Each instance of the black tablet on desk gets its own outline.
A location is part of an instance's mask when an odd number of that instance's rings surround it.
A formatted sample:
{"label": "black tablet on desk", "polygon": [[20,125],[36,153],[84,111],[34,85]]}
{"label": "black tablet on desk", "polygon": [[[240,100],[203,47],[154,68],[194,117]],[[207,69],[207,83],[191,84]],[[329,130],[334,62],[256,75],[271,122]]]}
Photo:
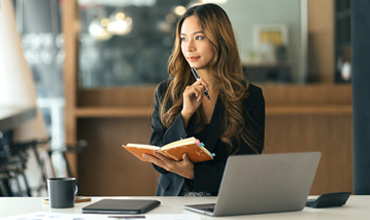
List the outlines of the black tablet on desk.
{"label": "black tablet on desk", "polygon": [[87,206],[82,208],[82,213],[91,214],[142,214],[147,212],[151,210],[160,205],[160,201],[156,200],[144,200],[124,199],[103,199]]}

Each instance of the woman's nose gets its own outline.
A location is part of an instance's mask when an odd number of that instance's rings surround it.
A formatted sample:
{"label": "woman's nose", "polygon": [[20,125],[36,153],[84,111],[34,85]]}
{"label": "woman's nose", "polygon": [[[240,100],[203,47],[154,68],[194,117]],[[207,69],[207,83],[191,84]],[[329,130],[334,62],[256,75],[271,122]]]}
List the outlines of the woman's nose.
{"label": "woman's nose", "polygon": [[190,51],[191,52],[195,50],[195,46],[193,41],[191,40],[190,39],[186,45],[186,51]]}

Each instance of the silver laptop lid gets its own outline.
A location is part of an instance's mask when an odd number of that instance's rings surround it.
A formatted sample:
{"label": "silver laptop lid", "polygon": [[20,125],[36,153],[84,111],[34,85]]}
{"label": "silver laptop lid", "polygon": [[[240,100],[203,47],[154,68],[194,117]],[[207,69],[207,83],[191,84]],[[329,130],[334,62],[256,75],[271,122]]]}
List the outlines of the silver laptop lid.
{"label": "silver laptop lid", "polygon": [[306,152],[302,153],[291,153],[273,154],[251,155],[242,155],[230,156],[227,162],[225,169],[213,215],[216,216],[235,215],[276,212],[294,211],[303,209],[310,191],[319,162],[321,156],[321,152]]}

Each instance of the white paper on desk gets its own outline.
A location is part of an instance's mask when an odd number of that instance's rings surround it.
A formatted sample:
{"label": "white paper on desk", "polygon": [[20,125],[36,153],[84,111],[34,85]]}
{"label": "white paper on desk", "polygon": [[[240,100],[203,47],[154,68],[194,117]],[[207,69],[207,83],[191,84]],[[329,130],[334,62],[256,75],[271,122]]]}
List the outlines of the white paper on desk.
{"label": "white paper on desk", "polygon": [[34,212],[36,213],[31,213],[23,215],[19,215],[5,218],[2,218],[2,220],[93,220],[108,219],[107,216],[92,215],[88,214],[89,215],[81,214],[64,214],[60,213],[44,212]]}
{"label": "white paper on desk", "polygon": [[201,220],[198,215],[194,214],[149,214],[144,216],[147,217],[144,219],[149,220]]}
{"label": "white paper on desk", "polygon": [[[124,218],[124,215],[110,215],[110,217],[104,215],[82,214],[64,214],[60,213],[42,212],[37,212],[28,214],[9,217],[1,219],[6,220],[60,220],[93,220],[108,219],[112,220],[116,219],[127,220],[131,219],[134,220],[134,218]],[[200,220],[199,216],[195,214],[149,214],[144,216],[146,220]],[[114,218],[114,216],[119,217],[121,218]]]}

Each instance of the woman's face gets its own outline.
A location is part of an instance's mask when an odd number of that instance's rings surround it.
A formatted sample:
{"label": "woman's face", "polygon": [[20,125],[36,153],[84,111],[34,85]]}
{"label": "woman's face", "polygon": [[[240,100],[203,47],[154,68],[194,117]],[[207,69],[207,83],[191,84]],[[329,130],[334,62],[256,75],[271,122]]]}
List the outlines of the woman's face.
{"label": "woman's face", "polygon": [[185,19],[181,27],[181,47],[182,53],[185,58],[191,67],[198,69],[206,68],[213,57],[214,53],[211,42],[207,39],[202,29],[199,19],[195,14]]}

